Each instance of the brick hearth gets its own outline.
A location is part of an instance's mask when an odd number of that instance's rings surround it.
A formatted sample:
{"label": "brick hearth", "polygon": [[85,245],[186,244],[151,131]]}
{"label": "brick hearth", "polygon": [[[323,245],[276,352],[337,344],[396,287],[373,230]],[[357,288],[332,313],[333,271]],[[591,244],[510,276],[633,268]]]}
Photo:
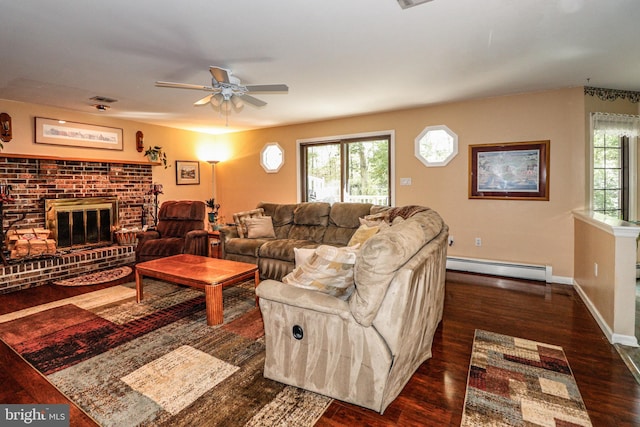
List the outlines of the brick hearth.
{"label": "brick hearth", "polygon": [[0,294],[47,284],[51,281],[70,278],[102,270],[134,263],[135,259],[134,246],[114,246],[80,251],[37,260],[26,260],[16,264],[2,267],[2,277],[0,277]]}
{"label": "brick hearth", "polygon": [[[4,203],[4,217],[0,224],[6,232],[10,225],[17,228],[45,228],[44,199],[98,197],[117,196],[119,203],[119,226],[130,228],[142,226],[143,206],[146,194],[152,183],[152,164],[133,162],[94,161],[81,159],[73,160],[31,156],[7,155],[0,154],[0,183],[11,185],[14,201]],[[89,249],[37,260],[27,260],[1,267],[0,294],[43,285],[53,280],[69,278],[87,273],[134,263],[135,259],[133,246],[113,246]]]}

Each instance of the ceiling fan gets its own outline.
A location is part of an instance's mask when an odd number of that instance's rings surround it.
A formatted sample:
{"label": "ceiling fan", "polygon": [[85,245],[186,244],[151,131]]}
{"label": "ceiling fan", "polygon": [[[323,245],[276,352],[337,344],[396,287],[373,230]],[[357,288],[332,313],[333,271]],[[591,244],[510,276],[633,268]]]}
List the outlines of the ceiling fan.
{"label": "ceiling fan", "polygon": [[194,103],[195,107],[210,104],[217,109],[228,114],[232,108],[238,111],[244,106],[244,102],[259,107],[264,107],[267,103],[248,94],[251,93],[288,93],[288,86],[284,84],[252,85],[242,85],[239,78],[233,75],[230,70],[214,66],[210,66],[209,70],[212,76],[212,81],[211,86],[205,86],[192,84],[156,81],[156,86],[161,87],[201,90],[212,93],[199,100]]}

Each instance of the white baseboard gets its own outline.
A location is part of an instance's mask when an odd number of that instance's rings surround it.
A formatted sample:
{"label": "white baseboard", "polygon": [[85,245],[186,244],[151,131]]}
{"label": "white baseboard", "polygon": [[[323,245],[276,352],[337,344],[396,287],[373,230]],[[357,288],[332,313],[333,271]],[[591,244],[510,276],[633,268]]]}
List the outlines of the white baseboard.
{"label": "white baseboard", "polygon": [[635,336],[623,335],[614,333],[609,326],[604,320],[598,310],[587,296],[578,283],[574,282],[574,287],[581,298],[608,340],[612,344],[620,344],[633,347],[639,347],[637,339]]}
{"label": "white baseboard", "polygon": [[553,275],[550,283],[562,284],[567,285],[573,286],[574,282],[573,277],[561,276],[557,276]]}
{"label": "white baseboard", "polygon": [[[447,257],[447,261],[446,268],[452,270],[517,278],[531,280],[543,281],[549,283],[563,283],[555,280],[561,280],[566,281],[567,279],[551,275],[552,267],[550,266],[515,263],[498,261],[456,257]],[[572,284],[572,279],[570,279],[568,284]]]}

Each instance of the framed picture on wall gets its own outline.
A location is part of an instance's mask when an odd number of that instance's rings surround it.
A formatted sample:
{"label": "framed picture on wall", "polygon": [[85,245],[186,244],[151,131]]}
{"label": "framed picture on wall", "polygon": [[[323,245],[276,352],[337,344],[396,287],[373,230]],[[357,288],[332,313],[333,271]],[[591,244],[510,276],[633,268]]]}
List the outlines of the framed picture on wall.
{"label": "framed picture on wall", "polygon": [[200,185],[199,162],[197,161],[190,161],[176,160],[176,185]]}
{"label": "framed picture on wall", "polygon": [[476,199],[531,200],[549,200],[549,181],[550,141],[535,141],[493,144],[469,145],[469,198]]}
{"label": "framed picture on wall", "polygon": [[35,117],[35,144],[41,144],[62,145],[75,147],[92,148],[115,150],[123,150],[123,133],[122,129],[60,120]]}

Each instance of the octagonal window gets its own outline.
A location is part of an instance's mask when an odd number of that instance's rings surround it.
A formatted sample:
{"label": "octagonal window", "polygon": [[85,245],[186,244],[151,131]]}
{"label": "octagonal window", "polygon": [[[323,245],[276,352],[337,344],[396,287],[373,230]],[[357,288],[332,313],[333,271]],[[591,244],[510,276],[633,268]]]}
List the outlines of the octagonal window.
{"label": "octagonal window", "polygon": [[284,163],[284,151],[278,143],[274,142],[275,143],[267,143],[264,147],[261,152],[260,158],[261,164],[264,169],[267,173],[274,173],[278,172]]}
{"label": "octagonal window", "polygon": [[415,138],[415,155],[425,166],[430,167],[445,166],[458,154],[458,136],[445,125],[438,125],[436,126],[428,126]]}

